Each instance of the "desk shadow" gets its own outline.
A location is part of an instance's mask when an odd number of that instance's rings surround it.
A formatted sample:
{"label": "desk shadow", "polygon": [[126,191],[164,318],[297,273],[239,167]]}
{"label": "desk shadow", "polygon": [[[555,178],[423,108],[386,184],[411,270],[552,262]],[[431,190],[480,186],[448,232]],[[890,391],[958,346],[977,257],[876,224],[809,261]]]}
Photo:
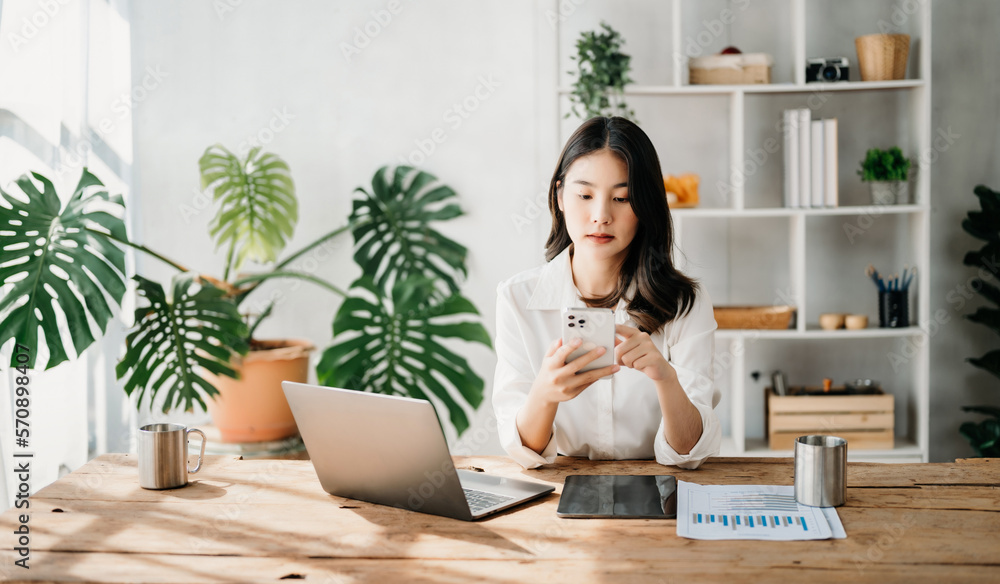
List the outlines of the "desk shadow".
{"label": "desk shadow", "polygon": [[[180,499],[191,500],[202,500],[215,499],[224,496],[227,492],[226,488],[209,484],[205,482],[195,480],[189,482],[186,486],[159,491],[163,494]],[[231,483],[226,485],[230,487]]]}
{"label": "desk shadow", "polygon": [[379,505],[362,501],[340,499],[339,503],[342,508],[348,509],[370,523],[388,530],[411,534],[418,533],[489,546],[497,549],[506,550],[533,557],[533,552],[491,530],[486,522],[491,518],[500,517],[527,507],[548,498],[543,496],[541,499],[512,508],[478,521],[464,521],[447,517],[417,512],[390,506]]}

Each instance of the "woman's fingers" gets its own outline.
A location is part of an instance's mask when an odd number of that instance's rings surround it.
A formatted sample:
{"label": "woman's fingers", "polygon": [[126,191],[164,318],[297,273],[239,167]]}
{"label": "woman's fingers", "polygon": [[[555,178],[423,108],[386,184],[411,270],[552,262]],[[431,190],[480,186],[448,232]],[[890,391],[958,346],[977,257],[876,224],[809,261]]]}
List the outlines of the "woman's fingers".
{"label": "woman's fingers", "polygon": [[556,362],[556,368],[566,364],[566,360],[570,354],[580,346],[582,342],[580,339],[572,339],[569,344],[565,344],[559,347],[555,352],[553,356]]}
{"label": "woman's fingers", "polygon": [[620,365],[611,365],[608,366],[577,374],[576,377],[578,392],[581,392],[599,379],[611,375],[620,370]]}
{"label": "woman's fingers", "polygon": [[606,350],[603,346],[599,346],[568,363],[567,366],[573,374],[578,374],[581,369],[582,369],[598,358],[605,354]]}
{"label": "woman's fingers", "polygon": [[557,338],[550,346],[546,353],[545,357],[552,357],[556,352],[562,344],[562,338]]}
{"label": "woman's fingers", "polygon": [[639,342],[633,337],[615,347],[615,361],[624,365],[629,366],[631,361],[638,358],[639,354],[634,352],[641,348]]}
{"label": "woman's fingers", "polygon": [[616,334],[621,335],[627,339],[642,331],[636,328],[621,324],[617,324],[615,327]]}

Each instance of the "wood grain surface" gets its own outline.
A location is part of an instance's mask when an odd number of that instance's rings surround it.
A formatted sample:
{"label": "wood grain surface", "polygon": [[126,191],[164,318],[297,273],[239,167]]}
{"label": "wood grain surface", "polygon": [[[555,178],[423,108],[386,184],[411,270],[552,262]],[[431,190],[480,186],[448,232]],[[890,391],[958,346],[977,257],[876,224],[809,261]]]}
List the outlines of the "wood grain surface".
{"label": "wood grain surface", "polygon": [[551,483],[556,493],[473,524],[325,494],[308,460],[245,460],[223,456],[212,456],[187,487],[154,492],[138,487],[135,455],[103,455],[30,497],[30,570],[15,566],[15,534],[22,510],[11,509],[0,516],[0,561],[0,577],[7,581],[113,582],[275,582],[286,579],[329,584],[361,582],[650,582],[655,583],[746,582],[995,582],[1000,581],[1000,463],[966,458],[949,464],[900,464],[848,463],[848,503],[838,509],[848,539],[804,542],[696,541],[677,537],[675,520],[562,519],[554,515],[563,481],[568,474],[672,474],[681,480],[707,484],[793,484],[793,467],[791,458],[712,459],[693,472],[646,461],[594,461],[560,456],[552,466],[527,471],[504,457],[455,457],[457,467]]}

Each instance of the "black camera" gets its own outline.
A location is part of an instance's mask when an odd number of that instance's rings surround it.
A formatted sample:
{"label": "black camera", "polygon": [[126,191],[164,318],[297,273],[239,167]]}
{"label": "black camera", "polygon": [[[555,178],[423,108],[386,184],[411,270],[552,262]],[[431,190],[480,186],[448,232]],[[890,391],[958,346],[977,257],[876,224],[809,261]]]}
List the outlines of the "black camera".
{"label": "black camera", "polygon": [[849,81],[849,63],[847,57],[838,57],[836,58],[816,58],[807,60],[806,78],[806,82],[824,82]]}

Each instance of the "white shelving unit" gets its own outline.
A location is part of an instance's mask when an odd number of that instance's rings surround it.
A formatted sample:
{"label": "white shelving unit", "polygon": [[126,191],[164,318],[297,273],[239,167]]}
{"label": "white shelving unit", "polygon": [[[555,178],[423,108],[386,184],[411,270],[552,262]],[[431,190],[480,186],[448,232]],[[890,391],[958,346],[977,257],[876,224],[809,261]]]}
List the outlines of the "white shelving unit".
{"label": "white shelving unit", "polygon": [[[634,30],[670,30],[670,55],[662,55],[666,42],[651,35],[645,44],[661,49],[661,54],[646,54],[623,32],[634,69],[643,60],[658,59],[667,65],[666,83],[628,85],[624,96],[641,99],[649,118],[685,99],[682,107],[696,107],[711,99],[727,117],[726,143],[714,143],[715,156],[728,154],[728,176],[701,176],[702,207],[673,210],[678,266],[721,294],[712,293],[715,304],[767,304],[740,295],[747,288],[762,287],[747,280],[748,265],[758,264],[749,277],[776,279],[784,300],[773,304],[795,304],[798,313],[794,330],[719,330],[716,336],[717,363],[725,363],[716,381],[725,389],[719,408],[725,431],[722,456],[792,456],[790,451],[770,451],[763,433],[763,389],[773,369],[787,370],[782,358],[794,363],[803,379],[789,378],[790,385],[817,385],[822,377],[833,377],[837,385],[857,368],[884,372],[883,387],[896,396],[896,443],[893,449],[849,451],[850,460],[911,462],[928,460],[929,326],[930,157],[922,154],[933,152],[930,102],[931,80],[931,2],[922,2],[902,23],[912,38],[908,80],[877,82],[859,82],[852,33],[850,47],[852,82],[805,84],[805,61],[828,46],[841,46],[823,22],[834,10],[848,30],[856,14],[888,13],[895,5],[889,0],[861,4],[861,0],[768,0],[756,10],[787,13],[771,21],[770,14],[752,14],[752,4],[738,17],[748,19],[747,29],[769,27],[767,41],[791,48],[791,58],[783,54],[784,70],[772,70],[773,85],[686,86],[684,42],[696,37],[686,26],[733,8],[733,3],[672,0],[666,6],[642,2],[595,6],[589,3],[552,25],[556,59],[540,69],[550,73],[555,64],[555,108],[559,120],[554,137],[559,149],[568,137],[568,123],[563,121],[571,91],[564,76],[571,63],[565,53],[575,40],[559,27],[595,30],[598,18],[621,30],[614,21],[628,11],[651,11],[670,23],[625,21]],[[906,154],[916,160],[914,204],[876,207],[864,203],[857,192],[847,205],[835,208],[799,209],[781,207],[781,187],[773,169],[752,181],[745,175],[748,133],[759,132],[760,117],[780,115],[780,108],[797,107],[819,95],[840,117],[841,193],[848,187],[844,177],[854,175],[857,148],[900,144]],[[898,329],[877,328],[874,288],[851,263],[845,274],[837,267],[847,262],[869,263],[867,253],[901,269],[904,262],[918,266],[918,276],[910,293],[912,327]],[[868,329],[857,331],[824,331],[816,325],[818,314],[837,302],[839,286],[858,305],[863,294],[871,295]],[[648,126],[639,119],[658,147],[664,173],[683,172],[666,164],[686,146],[657,136],[671,133],[671,127]],[[845,226],[867,216],[872,240],[860,242],[831,237],[840,221]],[[728,251],[689,264],[687,258],[704,244],[707,231]],[[718,180],[729,181],[721,203],[705,195]],[[895,119],[897,135],[885,136],[871,120]],[[856,34],[879,32],[883,22],[870,21],[854,25]],[[755,245],[755,229],[769,247],[749,252],[745,248]],[[558,2],[548,4],[551,14],[560,14]],[[779,150],[772,168],[783,166]],[[825,272],[816,266],[825,263],[834,266]],[[774,232],[787,229],[787,236],[775,237]],[[824,38],[811,41],[811,30]],[[541,100],[543,110],[553,103]]]}

